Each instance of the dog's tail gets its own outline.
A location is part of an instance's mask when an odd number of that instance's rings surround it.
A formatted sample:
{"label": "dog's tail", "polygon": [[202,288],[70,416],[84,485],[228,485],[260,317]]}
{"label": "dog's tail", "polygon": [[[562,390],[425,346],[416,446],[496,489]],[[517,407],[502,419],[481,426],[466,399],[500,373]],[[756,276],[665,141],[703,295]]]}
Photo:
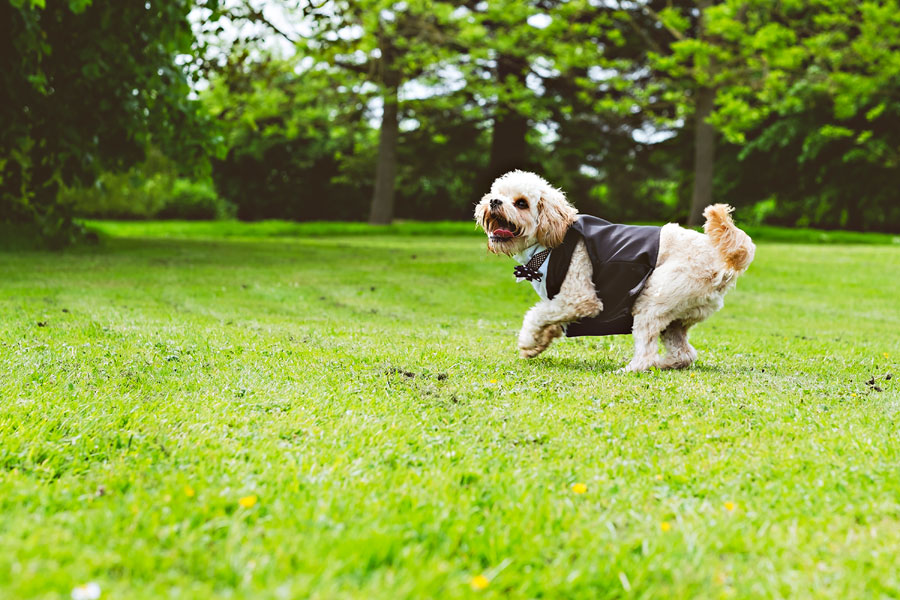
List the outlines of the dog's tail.
{"label": "dog's tail", "polygon": [[735,226],[730,215],[734,208],[726,204],[716,204],[706,207],[703,214],[706,219],[704,226],[705,232],[719,252],[727,266],[736,271],[744,271],[752,261],[755,253],[755,246],[749,236],[743,231]]}

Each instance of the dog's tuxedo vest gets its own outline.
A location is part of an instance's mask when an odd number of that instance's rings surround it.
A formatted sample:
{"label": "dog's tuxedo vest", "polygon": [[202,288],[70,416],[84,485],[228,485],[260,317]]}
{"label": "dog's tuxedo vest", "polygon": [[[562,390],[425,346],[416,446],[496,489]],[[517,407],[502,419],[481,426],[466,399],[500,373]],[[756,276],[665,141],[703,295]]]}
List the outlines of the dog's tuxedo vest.
{"label": "dog's tuxedo vest", "polygon": [[659,247],[660,227],[650,226],[635,226],[615,224],[593,216],[579,215],[568,231],[561,245],[552,249],[547,261],[546,293],[549,300],[558,293],[567,273],[578,240],[583,239],[592,264],[592,280],[599,298],[603,304],[603,309],[597,317],[585,319],[571,323],[565,328],[568,337],[631,334],[633,324],[632,307],[656,265]]}

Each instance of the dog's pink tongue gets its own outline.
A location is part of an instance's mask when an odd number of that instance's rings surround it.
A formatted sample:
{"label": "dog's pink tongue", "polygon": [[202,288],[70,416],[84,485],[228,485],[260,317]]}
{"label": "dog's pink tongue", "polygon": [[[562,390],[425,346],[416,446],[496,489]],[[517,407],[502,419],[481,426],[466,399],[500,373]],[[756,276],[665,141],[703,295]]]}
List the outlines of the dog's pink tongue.
{"label": "dog's pink tongue", "polygon": [[492,232],[493,237],[506,238],[511,238],[515,236],[511,231],[504,229],[497,229]]}

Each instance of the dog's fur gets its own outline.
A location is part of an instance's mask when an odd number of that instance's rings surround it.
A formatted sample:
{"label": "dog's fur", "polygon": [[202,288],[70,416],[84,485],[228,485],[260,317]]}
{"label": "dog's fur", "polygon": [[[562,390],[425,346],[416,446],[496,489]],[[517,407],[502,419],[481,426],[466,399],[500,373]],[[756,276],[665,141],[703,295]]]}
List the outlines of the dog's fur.
{"label": "dog's fur", "polygon": [[[688,341],[688,329],[722,308],[724,296],[753,260],[755,247],[748,235],[733,224],[729,205],[717,204],[705,208],[705,235],[670,223],[661,228],[657,264],[633,306],[635,355],[625,370],[642,371],[651,368],[686,368],[696,360],[698,354]],[[538,175],[515,170],[498,178],[475,208],[475,220],[487,233],[489,250],[497,254],[515,255],[538,243],[550,249],[559,246],[578,212],[566,199],[562,191],[554,188]],[[597,297],[592,281],[592,265],[583,241],[578,241],[568,272],[559,292],[553,299],[540,301],[526,313],[518,341],[521,358],[531,358],[543,352],[555,338],[563,335],[563,325],[577,320],[597,316],[603,309],[602,298]],[[658,345],[661,336],[666,354],[660,355]],[[514,234],[492,235],[502,229]]]}

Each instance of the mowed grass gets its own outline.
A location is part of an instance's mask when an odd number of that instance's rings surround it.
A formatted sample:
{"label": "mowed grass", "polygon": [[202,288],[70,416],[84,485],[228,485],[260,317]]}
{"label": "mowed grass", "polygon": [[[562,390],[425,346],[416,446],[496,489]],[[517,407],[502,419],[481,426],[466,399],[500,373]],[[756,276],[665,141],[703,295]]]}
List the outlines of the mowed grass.
{"label": "mowed grass", "polygon": [[630,358],[631,337],[563,339],[534,361],[519,361],[514,343],[523,312],[536,300],[529,286],[512,281],[512,260],[487,255],[481,237],[460,232],[366,235],[310,235],[285,230],[243,235],[232,223],[225,238],[213,226],[109,225],[103,245],[60,253],[0,253],[0,598],[67,598],[75,586],[95,580],[106,598],[811,598],[900,597],[900,394],[896,383],[900,353],[900,247],[760,243],[755,261],[719,313],[691,333],[701,358],[695,368],[680,372],[616,373]]}

